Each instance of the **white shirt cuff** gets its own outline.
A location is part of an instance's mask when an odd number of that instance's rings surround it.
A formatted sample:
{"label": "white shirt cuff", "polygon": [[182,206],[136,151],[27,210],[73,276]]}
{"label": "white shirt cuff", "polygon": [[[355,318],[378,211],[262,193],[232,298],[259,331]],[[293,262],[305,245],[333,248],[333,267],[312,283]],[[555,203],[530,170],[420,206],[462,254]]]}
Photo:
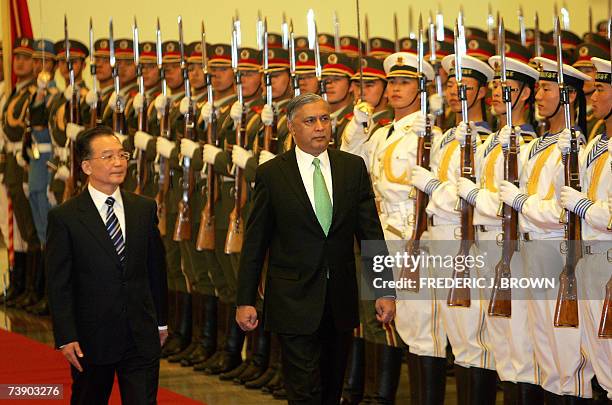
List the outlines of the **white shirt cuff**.
{"label": "white shirt cuff", "polygon": [[166,325],[162,326],[158,326],[158,330],[160,331],[167,330],[168,328],[168,326]]}

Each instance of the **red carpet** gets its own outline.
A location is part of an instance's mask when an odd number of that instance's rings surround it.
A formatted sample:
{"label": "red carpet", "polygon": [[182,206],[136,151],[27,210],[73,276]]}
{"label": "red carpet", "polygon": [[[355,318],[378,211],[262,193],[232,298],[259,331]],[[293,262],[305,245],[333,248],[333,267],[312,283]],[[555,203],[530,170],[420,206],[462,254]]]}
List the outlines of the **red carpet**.
{"label": "red carpet", "polygon": [[[8,403],[39,404],[43,405],[60,404],[68,404],[71,391],[71,378],[68,363],[61,353],[46,345],[18,334],[0,329],[0,384],[63,384],[64,390],[64,399],[52,401],[46,400],[24,400],[18,401],[0,400],[0,404]],[[175,405],[201,405],[202,403],[183,396],[168,390],[160,388],[158,392],[158,404]],[[110,404],[117,405],[121,403],[117,384],[115,384],[111,398]]]}

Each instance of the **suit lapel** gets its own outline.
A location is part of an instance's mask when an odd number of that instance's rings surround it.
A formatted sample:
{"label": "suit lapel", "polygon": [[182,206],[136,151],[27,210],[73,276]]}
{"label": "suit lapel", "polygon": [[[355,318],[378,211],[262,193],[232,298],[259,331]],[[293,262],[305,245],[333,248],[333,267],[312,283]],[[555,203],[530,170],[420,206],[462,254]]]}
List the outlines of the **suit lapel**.
{"label": "suit lapel", "polygon": [[339,157],[334,149],[328,149],[328,153],[330,161],[331,173],[332,177],[333,209],[332,223],[329,232],[330,234],[337,221],[337,217],[344,200],[343,198],[345,194],[343,189],[344,183],[344,166],[339,163]]}
{"label": "suit lapel", "polygon": [[78,196],[79,199],[78,206],[79,204],[80,218],[79,218],[86,228],[97,241],[107,254],[115,260],[117,264],[120,264],[119,258],[100,215],[91,197],[87,188]]}
{"label": "suit lapel", "polygon": [[126,236],[126,270],[132,269],[131,265],[133,256],[131,248],[135,247],[135,241],[137,237],[138,221],[138,214],[133,196],[122,191],[121,191],[124,207],[126,229],[123,231]]}

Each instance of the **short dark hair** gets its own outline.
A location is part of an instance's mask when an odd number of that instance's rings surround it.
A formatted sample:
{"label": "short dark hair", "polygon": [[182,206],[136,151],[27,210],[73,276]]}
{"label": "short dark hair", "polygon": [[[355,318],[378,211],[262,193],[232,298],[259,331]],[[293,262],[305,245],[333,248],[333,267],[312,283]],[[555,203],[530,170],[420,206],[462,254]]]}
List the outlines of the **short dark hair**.
{"label": "short dark hair", "polygon": [[85,130],[78,135],[75,146],[77,158],[78,158],[79,164],[84,161],[91,158],[91,144],[94,139],[105,136],[114,136],[114,131],[110,127],[106,126],[97,126],[90,129]]}
{"label": "short dark hair", "polygon": [[321,96],[313,93],[304,93],[290,100],[287,106],[287,117],[288,121],[292,121],[298,110],[307,104],[315,103],[321,101],[325,101]]}

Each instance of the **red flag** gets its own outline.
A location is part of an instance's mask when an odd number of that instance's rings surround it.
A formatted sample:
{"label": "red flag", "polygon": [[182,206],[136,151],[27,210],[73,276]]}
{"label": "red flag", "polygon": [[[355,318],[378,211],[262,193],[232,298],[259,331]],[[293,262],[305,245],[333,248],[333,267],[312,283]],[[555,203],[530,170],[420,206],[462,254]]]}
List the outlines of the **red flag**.
{"label": "red flag", "polygon": [[[9,0],[11,36],[11,46],[10,51],[5,49],[5,54],[8,51],[8,58],[12,63],[12,49],[15,39],[19,37],[26,37],[33,38],[33,32],[27,0]],[[11,74],[11,82],[10,87],[11,89],[16,81],[14,74]]]}

